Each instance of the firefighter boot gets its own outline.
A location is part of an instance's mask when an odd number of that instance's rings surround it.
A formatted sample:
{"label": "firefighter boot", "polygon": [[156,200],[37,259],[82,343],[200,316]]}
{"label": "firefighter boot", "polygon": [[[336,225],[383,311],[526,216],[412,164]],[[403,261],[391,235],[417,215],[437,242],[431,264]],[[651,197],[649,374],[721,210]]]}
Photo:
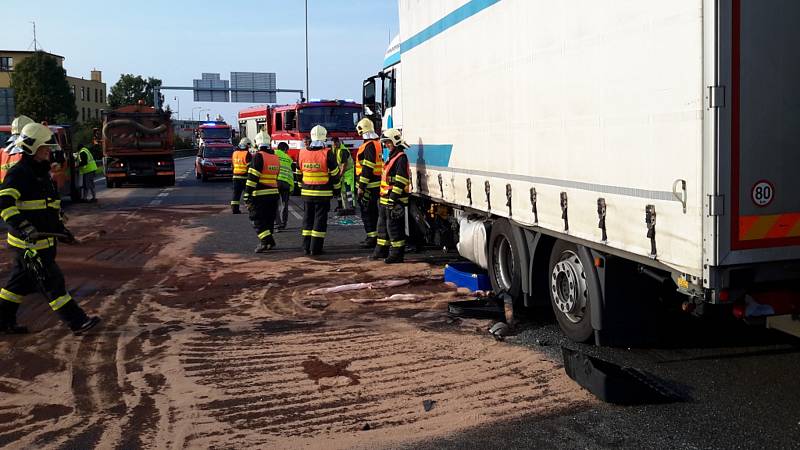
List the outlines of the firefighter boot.
{"label": "firefighter boot", "polygon": [[255,249],[255,253],[265,253],[275,247],[275,242],[273,236],[268,236],[260,241],[259,246]]}
{"label": "firefighter boot", "polygon": [[235,214],[241,214],[240,205],[231,205],[232,213]]}
{"label": "firefighter boot", "polygon": [[368,237],[361,243],[361,248],[367,249],[371,249],[376,248],[377,242],[377,238],[375,237]]}
{"label": "firefighter boot", "polygon": [[311,241],[310,252],[310,256],[318,256],[326,254],[323,248],[324,242],[324,238],[316,237],[312,237]]}
{"label": "firefighter boot", "polygon": [[16,320],[16,316],[19,304],[7,301],[0,300],[0,334],[23,334],[28,333],[27,327],[17,325]]}
{"label": "firefighter boot", "polygon": [[389,247],[385,245],[375,245],[373,253],[367,258],[370,260],[380,260],[389,257]]}
{"label": "firefighter boot", "polygon": [[404,255],[405,251],[404,247],[393,247],[389,253],[388,257],[383,260],[387,264],[395,264],[404,262]]}
{"label": "firefighter boot", "polygon": [[72,331],[74,335],[78,336],[83,334],[87,331],[92,328],[100,322],[99,317],[88,317],[82,309],[77,304],[73,299],[56,311],[60,318]]}

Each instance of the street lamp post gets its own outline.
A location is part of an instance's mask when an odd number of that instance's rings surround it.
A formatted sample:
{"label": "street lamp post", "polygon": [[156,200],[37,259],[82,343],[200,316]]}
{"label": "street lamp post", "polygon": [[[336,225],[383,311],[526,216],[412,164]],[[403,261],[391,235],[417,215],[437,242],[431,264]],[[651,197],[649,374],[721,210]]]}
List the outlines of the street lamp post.
{"label": "street lamp post", "polygon": [[174,100],[178,101],[177,102],[177,119],[180,120],[180,99],[176,96],[174,96]]}
{"label": "street lamp post", "polygon": [[308,0],[305,0],[305,52],[306,74],[306,93],[305,95],[306,99],[310,99],[309,86],[309,56],[308,31]]}

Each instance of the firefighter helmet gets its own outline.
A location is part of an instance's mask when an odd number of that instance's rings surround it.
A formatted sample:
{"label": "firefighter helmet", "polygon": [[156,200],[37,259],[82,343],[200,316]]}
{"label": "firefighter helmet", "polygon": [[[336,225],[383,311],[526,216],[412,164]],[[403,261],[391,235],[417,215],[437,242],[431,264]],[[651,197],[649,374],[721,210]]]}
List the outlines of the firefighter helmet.
{"label": "firefighter helmet", "polygon": [[271,138],[269,134],[265,131],[261,131],[256,135],[255,142],[257,148],[266,147],[270,147],[271,143]]}
{"label": "firefighter helmet", "polygon": [[371,119],[364,117],[358,122],[356,126],[356,130],[359,135],[363,135],[363,134],[375,131],[374,125]]}
{"label": "firefighter helmet", "polygon": [[393,146],[406,148],[409,146],[402,140],[402,133],[397,129],[392,128],[383,131],[381,138],[382,142],[390,142],[395,145]]}
{"label": "firefighter helmet", "polygon": [[17,135],[21,134],[22,129],[28,124],[33,122],[33,120],[27,116],[23,115],[20,115],[13,120],[11,126],[11,135]]}
{"label": "firefighter helmet", "polygon": [[318,141],[325,142],[327,139],[327,131],[324,127],[320,125],[315,125],[311,130],[311,137],[312,141]]}
{"label": "firefighter helmet", "polygon": [[15,147],[19,149],[26,154],[30,155],[34,155],[40,147],[45,146],[54,147],[58,147],[58,144],[53,133],[44,125],[36,123],[30,123],[23,127],[19,136],[15,142]]}
{"label": "firefighter helmet", "polygon": [[238,148],[242,150],[247,150],[252,144],[250,139],[246,137],[244,137],[239,141]]}

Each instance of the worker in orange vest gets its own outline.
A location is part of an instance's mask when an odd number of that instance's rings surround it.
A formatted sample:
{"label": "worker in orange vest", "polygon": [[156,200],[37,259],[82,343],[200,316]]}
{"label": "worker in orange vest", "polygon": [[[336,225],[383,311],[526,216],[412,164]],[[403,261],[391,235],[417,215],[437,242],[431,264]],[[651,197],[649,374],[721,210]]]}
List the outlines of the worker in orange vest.
{"label": "worker in orange vest", "polygon": [[404,259],[406,241],[405,224],[405,210],[408,204],[411,187],[411,178],[408,158],[404,150],[409,147],[403,140],[400,130],[394,129],[388,129],[383,132],[381,142],[389,149],[389,159],[383,168],[380,187],[379,212],[379,217],[377,225],[377,244],[373,253],[369,258],[374,260],[383,259],[386,264],[402,263]]}
{"label": "worker in orange vest", "polygon": [[371,119],[363,118],[358,123],[356,127],[358,133],[365,140],[357,151],[355,161],[355,176],[357,188],[357,196],[361,209],[361,214],[366,234],[366,238],[361,248],[371,248],[375,247],[377,240],[378,202],[381,175],[383,168],[382,150],[379,137],[375,132],[374,125]]}
{"label": "worker in orange vest", "polygon": [[305,208],[302,232],[303,242],[303,248],[306,255],[316,256],[323,254],[323,246],[326,235],[328,214],[334,191],[340,189],[340,171],[334,154],[326,147],[327,131],[323,126],[317,125],[311,129],[312,143],[300,152],[298,159],[298,167],[301,174],[301,196],[305,203]]}
{"label": "worker in orange vest", "polygon": [[11,127],[11,135],[6,143],[7,145],[0,152],[0,183],[4,180],[8,170],[16,164],[22,157],[22,152],[15,147],[14,143],[24,126],[34,121],[25,115],[17,116],[12,122]]}
{"label": "worker in orange vest", "polygon": [[242,195],[245,189],[245,185],[247,180],[248,166],[252,158],[250,150],[251,142],[246,136],[240,140],[237,150],[232,153],[233,174],[233,197],[230,203],[233,214],[241,214],[240,205]]}
{"label": "worker in orange vest", "polygon": [[276,246],[274,235],[274,227],[279,197],[278,182],[278,177],[280,170],[280,160],[271,147],[271,139],[267,131],[261,131],[256,137],[256,146],[258,150],[253,156],[248,168],[248,172],[245,190],[245,199],[250,217],[256,230],[260,245],[255,249],[255,253],[265,253]]}

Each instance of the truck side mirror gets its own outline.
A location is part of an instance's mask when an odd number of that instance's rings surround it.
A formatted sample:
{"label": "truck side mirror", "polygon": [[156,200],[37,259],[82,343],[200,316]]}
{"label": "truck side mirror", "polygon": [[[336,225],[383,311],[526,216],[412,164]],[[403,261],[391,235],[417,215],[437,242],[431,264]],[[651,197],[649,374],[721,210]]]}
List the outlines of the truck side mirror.
{"label": "truck side mirror", "polygon": [[376,103],[376,84],[374,78],[371,78],[364,81],[362,95],[363,99],[362,103],[364,106],[366,115],[371,115],[371,113],[367,112],[367,107],[374,112],[374,107]]}

